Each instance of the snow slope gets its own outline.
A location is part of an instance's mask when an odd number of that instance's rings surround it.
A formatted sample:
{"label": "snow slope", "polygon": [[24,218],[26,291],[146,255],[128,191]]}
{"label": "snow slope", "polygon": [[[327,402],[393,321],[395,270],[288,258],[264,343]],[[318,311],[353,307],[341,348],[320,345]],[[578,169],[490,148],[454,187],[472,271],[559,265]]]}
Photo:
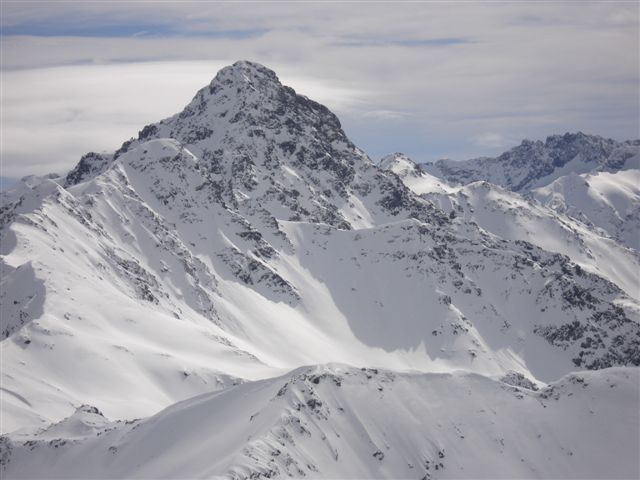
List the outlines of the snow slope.
{"label": "snow slope", "polygon": [[640,169],[631,169],[614,172],[601,172],[578,175],[576,174],[563,176],[547,186],[536,189],[532,191],[533,196],[541,203],[557,211],[582,220],[588,224],[604,230],[608,235],[630,248],[640,251]]}
{"label": "snow slope", "polygon": [[385,156],[380,162],[379,167],[383,170],[392,172],[400,177],[405,185],[418,195],[426,193],[434,193],[445,194],[453,192],[457,189],[449,185],[447,181],[429,174],[407,156],[401,153],[396,153]]}
{"label": "snow slope", "polygon": [[[476,223],[484,230],[505,239],[527,241],[545,250],[566,255],[586,270],[602,276],[613,282],[636,300],[640,298],[640,254],[620,239],[621,234],[617,234],[614,225],[621,231],[627,232],[629,240],[633,240],[640,232],[637,185],[633,181],[639,178],[640,170],[625,170],[614,174],[605,172],[589,175],[588,178],[608,178],[608,182],[591,182],[595,185],[602,185],[603,192],[592,192],[593,201],[590,203],[568,185],[583,185],[582,176],[573,175],[561,178],[549,186],[534,191],[533,195],[523,195],[483,181],[461,186],[451,186],[425,172],[409,158],[400,154],[386,157],[386,162],[380,166],[399,175],[411,190],[429,200],[447,213]],[[608,225],[611,232],[595,229],[593,223],[581,211],[586,212],[604,225]],[[561,186],[567,186],[556,195],[549,193],[559,190]],[[606,200],[605,192],[609,193],[611,200]]]}
{"label": "snow slope", "polygon": [[468,373],[438,374],[403,373],[374,369],[356,369],[339,365],[300,368],[281,377],[245,384],[217,393],[207,394],[176,404],[150,418],[132,422],[108,422],[97,409],[84,406],[68,418],[41,432],[16,436],[0,443],[0,458],[5,468],[4,478],[302,478],[595,478],[637,478],[640,473],[638,462],[640,414],[637,408],[640,380],[638,368],[617,368],[568,375],[548,386],[527,388]]}

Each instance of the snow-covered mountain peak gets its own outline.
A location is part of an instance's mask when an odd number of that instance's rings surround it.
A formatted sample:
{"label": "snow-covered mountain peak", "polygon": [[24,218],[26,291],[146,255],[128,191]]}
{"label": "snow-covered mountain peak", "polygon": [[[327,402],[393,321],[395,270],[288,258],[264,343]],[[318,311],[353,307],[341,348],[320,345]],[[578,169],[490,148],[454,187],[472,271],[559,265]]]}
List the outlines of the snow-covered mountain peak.
{"label": "snow-covered mountain peak", "polygon": [[178,114],[143,128],[136,139],[129,140],[113,155],[88,153],[67,176],[66,185],[70,186],[90,179],[105,171],[113,161],[124,153],[152,139],[165,138],[175,139],[195,154],[214,164],[212,169],[217,170],[220,164],[230,165],[238,156],[262,165],[272,170],[288,159],[301,162],[313,168],[333,165],[337,161],[341,170],[351,170],[350,165],[356,162],[372,162],[349,141],[342,129],[339,120],[328,108],[297,93],[290,87],[282,85],[275,72],[259,64],[246,61],[240,61],[219,71],[210,83],[198,91],[191,102]]}
{"label": "snow-covered mountain peak", "polygon": [[270,96],[277,94],[280,89],[284,88],[277,75],[274,71],[258,63],[244,60],[240,60],[219,70],[210,83],[208,87],[208,93],[213,96],[217,94],[224,93],[233,97],[249,97],[257,93]]}
{"label": "snow-covered mountain peak", "polygon": [[244,60],[239,60],[233,64],[223,68],[219,71],[211,82],[211,87],[217,83],[236,82],[240,79],[249,84],[255,83],[262,84],[266,82],[280,83],[279,79],[274,71],[256,62]]}
{"label": "snow-covered mountain peak", "polygon": [[[209,85],[199,90],[192,101],[177,117],[182,118],[197,116],[210,118],[209,113],[217,114],[221,118],[225,118],[229,113],[238,114],[240,108],[245,110],[267,111],[286,102],[286,91],[295,95],[291,88],[284,89],[275,72],[259,64],[246,61],[239,61],[220,70],[211,81]],[[241,119],[232,116],[228,118],[233,124]],[[278,113],[285,114],[284,110]]]}
{"label": "snow-covered mountain peak", "polygon": [[402,178],[407,175],[416,176],[420,176],[420,168],[413,160],[403,153],[395,152],[382,158],[379,163],[379,168],[394,172]]}
{"label": "snow-covered mountain peak", "polygon": [[321,140],[332,142],[338,140],[344,142],[346,146],[352,147],[341,128],[338,118],[324,106],[296,93],[292,88],[282,85],[275,72],[259,64],[245,61],[240,61],[219,71],[210,84],[200,90],[182,112],[156,125],[149,126],[140,133],[139,139],[144,139],[154,136],[157,128],[161,134],[165,125],[171,128],[169,136],[189,145],[205,143],[210,145],[209,139],[215,140],[221,136],[216,135],[216,130],[226,133],[235,133],[241,128],[249,129],[239,139],[247,141],[253,139],[275,137],[282,143],[289,137],[307,136],[311,134]]}
{"label": "snow-covered mountain peak", "polygon": [[398,176],[410,189],[419,195],[429,193],[447,193],[456,189],[450,186],[447,181],[425,172],[420,165],[415,162],[405,154],[396,152],[383,157],[378,165],[381,170],[392,172]]}
{"label": "snow-covered mountain peak", "polygon": [[[209,193],[201,206],[215,202],[244,216],[251,216],[259,209],[273,220],[320,222],[346,229],[371,226],[374,218],[390,220],[400,213],[403,218],[429,218],[433,209],[430,205],[410,196],[408,189],[395,177],[376,168],[366,154],[357,148],[346,136],[337,117],[327,108],[295,92],[292,88],[282,85],[273,71],[252,62],[238,62],[221,70],[209,85],[199,90],[192,101],[178,114],[143,128],[137,138],[126,142],[112,155],[90,153],[84,156],[76,168],[67,175],[65,186],[70,187],[97,177],[120,159],[136,157],[135,163],[160,161],[160,157],[150,152],[148,142],[171,139],[176,156],[186,152],[198,161],[197,172],[192,173],[193,183],[184,186],[188,190],[197,186]],[[185,174],[183,166],[167,161],[165,169],[137,169],[147,176],[156,171],[155,185],[180,182],[179,177]],[[183,188],[175,193],[187,192]]]}

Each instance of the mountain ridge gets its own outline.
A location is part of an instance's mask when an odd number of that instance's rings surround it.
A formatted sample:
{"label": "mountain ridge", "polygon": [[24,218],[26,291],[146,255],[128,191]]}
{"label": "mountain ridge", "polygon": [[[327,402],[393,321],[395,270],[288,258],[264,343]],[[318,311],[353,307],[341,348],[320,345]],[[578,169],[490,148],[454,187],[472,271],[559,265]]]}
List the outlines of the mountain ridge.
{"label": "mountain ridge", "polygon": [[[590,170],[586,173],[579,174],[572,171],[559,177],[543,186],[520,192],[499,183],[493,183],[490,179],[472,180],[467,183],[449,182],[427,165],[416,163],[404,154],[397,153],[386,156],[380,164],[381,168],[396,173],[410,189],[419,195],[425,194],[434,201],[434,195],[439,197],[436,203],[448,210],[441,201],[447,196],[462,190],[485,184],[493,184],[498,191],[511,191],[525,202],[533,201],[592,229],[598,229],[605,237],[609,236],[621,245],[636,251],[640,250],[638,231],[640,227],[640,194],[637,177],[640,172],[640,164],[634,165],[639,154],[629,157],[630,164],[623,169],[611,171]],[[629,141],[622,143],[632,145],[639,142]]]}
{"label": "mountain ridge", "polygon": [[546,185],[563,175],[572,172],[580,174],[594,171],[616,171],[627,168],[640,168],[640,140],[629,140],[621,142],[595,135],[588,135],[581,132],[572,133],[568,132],[562,135],[554,135],[547,137],[545,141],[523,140],[521,144],[496,157],[483,157],[457,162],[445,160],[421,164],[426,172],[454,183],[467,183],[484,180],[517,192],[523,192]]}
{"label": "mountain ridge", "polygon": [[[639,442],[633,427],[638,415],[633,399],[638,387],[637,369],[616,368],[568,375],[539,390],[518,386],[472,374],[401,373],[383,370],[330,365],[299,368],[281,377],[241,385],[216,394],[204,394],[168,408],[152,418],[127,422],[109,422],[95,407],[83,406],[67,419],[39,434],[26,434],[0,444],[0,460],[10,478],[39,477],[53,455],[58,461],[47,469],[48,478],[85,478],[89,476],[162,478],[216,476],[235,479],[300,477],[319,478],[438,478],[442,476],[466,477],[470,471],[479,478],[547,477],[562,474],[563,478],[626,478],[639,472],[633,458]],[[606,422],[616,423],[617,448],[604,448],[601,435],[607,435]],[[220,453],[215,458],[205,454],[212,451]],[[183,441],[177,447],[176,437]]]}

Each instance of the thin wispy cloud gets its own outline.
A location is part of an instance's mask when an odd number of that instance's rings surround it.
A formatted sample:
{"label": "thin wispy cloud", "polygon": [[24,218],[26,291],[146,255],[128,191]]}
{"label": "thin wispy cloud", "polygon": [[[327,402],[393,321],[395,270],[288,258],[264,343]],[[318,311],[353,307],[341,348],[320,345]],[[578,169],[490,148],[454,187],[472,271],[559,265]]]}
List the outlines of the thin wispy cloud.
{"label": "thin wispy cloud", "polygon": [[[84,151],[116,148],[146,124],[181,110],[198,88],[209,82],[220,66],[242,58],[257,61],[275,69],[284,82],[335,110],[352,139],[375,158],[399,149],[423,161],[445,157],[462,158],[498,153],[522,138],[543,138],[549,134],[580,130],[621,139],[638,137],[639,119],[638,4],[625,2],[587,3],[506,3],[481,5],[472,3],[330,3],[121,3],[18,2],[2,4],[2,176],[70,169]],[[48,141],[47,152],[37,145]],[[43,142],[28,141],[36,136]]]}
{"label": "thin wispy cloud", "polygon": [[474,136],[472,140],[477,145],[481,147],[488,148],[501,148],[506,147],[507,143],[506,139],[502,135],[498,133],[489,132],[485,132]]}
{"label": "thin wispy cloud", "polygon": [[348,39],[349,38],[336,42],[334,46],[351,47],[378,47],[391,46],[414,47],[446,47],[463,44],[474,43],[473,39],[463,38],[442,37],[444,38],[370,38],[363,39],[359,38]]}

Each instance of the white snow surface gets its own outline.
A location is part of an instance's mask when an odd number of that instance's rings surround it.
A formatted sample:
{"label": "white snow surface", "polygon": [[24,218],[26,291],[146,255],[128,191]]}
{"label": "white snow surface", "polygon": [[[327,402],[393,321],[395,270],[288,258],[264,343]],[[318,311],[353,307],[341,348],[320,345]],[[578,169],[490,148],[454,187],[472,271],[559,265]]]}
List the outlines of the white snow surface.
{"label": "white snow surface", "polygon": [[581,219],[587,224],[601,229],[609,236],[623,244],[638,251],[640,250],[640,169],[630,169],[613,172],[601,172],[578,175],[572,174],[560,178],[548,185],[532,191],[533,196],[541,203],[559,212]]}
{"label": "white snow surface", "polygon": [[[1,196],[0,227],[1,426],[0,467],[8,478],[169,478],[279,476],[330,478],[449,478],[480,477],[628,477],[635,473],[633,432],[637,430],[637,367],[640,363],[640,309],[638,287],[638,252],[602,226],[539,200],[482,182],[457,187],[424,172],[406,157],[394,153],[377,166],[345,136],[336,117],[324,107],[281,85],[273,72],[249,61],[224,68],[180,114],[149,126],[114,154],[87,154],[67,177],[29,177]],[[633,210],[633,177],[601,172],[592,183],[619,215]],[[594,452],[619,438],[621,446],[603,454],[607,461],[597,465]],[[623,423],[623,430],[613,433],[602,426]],[[581,431],[602,433],[593,439]]]}
{"label": "white snow surface", "polygon": [[79,412],[42,432],[17,435],[0,445],[6,463],[5,478],[359,478],[557,478],[594,479],[637,478],[640,471],[637,460],[639,416],[637,406],[640,381],[638,368],[615,368],[569,375],[536,391],[469,373],[402,373],[376,369],[356,369],[336,364],[327,366],[302,367],[283,376],[245,384],[180,402],[147,419],[130,422],[109,422],[98,413]]}
{"label": "white snow surface", "polygon": [[393,172],[401,178],[404,184],[417,194],[433,193],[444,194],[451,193],[457,191],[456,187],[451,186],[447,181],[429,174],[407,156],[401,153],[395,153],[384,157],[378,165],[381,169]]}

